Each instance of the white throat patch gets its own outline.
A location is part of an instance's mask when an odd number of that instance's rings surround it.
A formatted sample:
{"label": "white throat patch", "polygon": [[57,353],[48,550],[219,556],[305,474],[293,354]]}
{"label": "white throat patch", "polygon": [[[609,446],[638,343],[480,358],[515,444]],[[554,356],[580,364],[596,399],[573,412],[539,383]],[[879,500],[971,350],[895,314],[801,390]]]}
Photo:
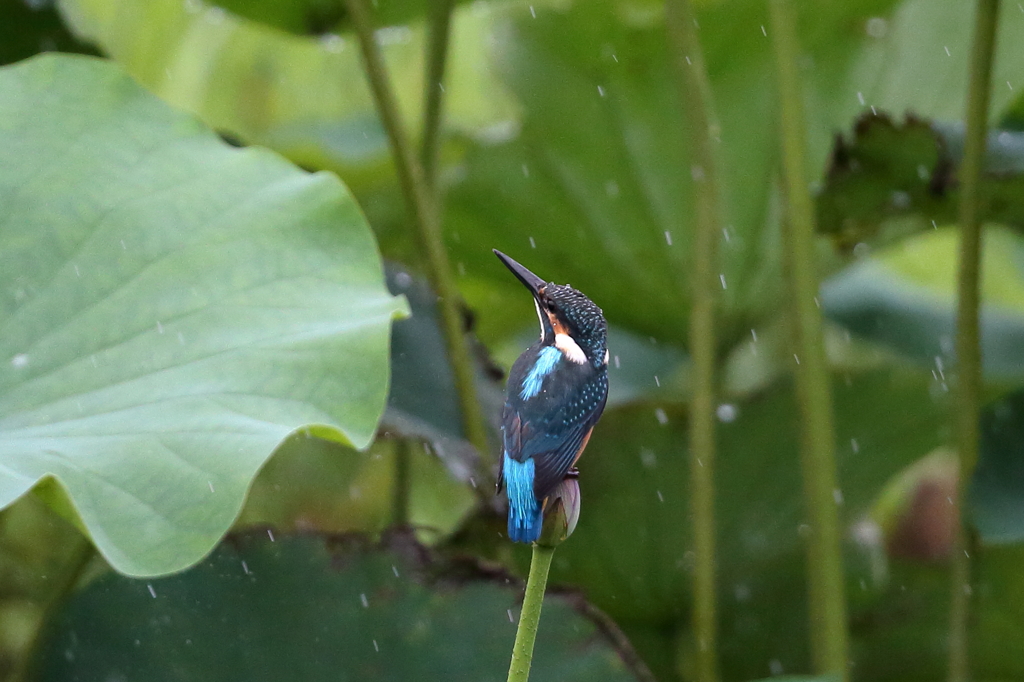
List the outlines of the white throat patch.
{"label": "white throat patch", "polygon": [[555,335],[555,346],[562,351],[565,356],[568,360],[577,364],[584,364],[588,361],[584,352],[569,334],[560,333]]}

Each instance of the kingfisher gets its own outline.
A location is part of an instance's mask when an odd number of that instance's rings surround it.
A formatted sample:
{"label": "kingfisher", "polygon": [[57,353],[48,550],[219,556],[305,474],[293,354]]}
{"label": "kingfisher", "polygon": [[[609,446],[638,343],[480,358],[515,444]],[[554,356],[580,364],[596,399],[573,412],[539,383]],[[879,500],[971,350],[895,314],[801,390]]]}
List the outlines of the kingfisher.
{"label": "kingfisher", "polygon": [[539,538],[547,498],[564,478],[577,473],[575,467],[606,404],[608,389],[607,324],[601,309],[582,293],[570,286],[546,282],[507,255],[495,250],[495,254],[532,293],[540,325],[540,338],[519,356],[511,368],[502,418],[503,454],[497,489],[506,488],[509,502],[508,535],[514,542],[533,543]]}

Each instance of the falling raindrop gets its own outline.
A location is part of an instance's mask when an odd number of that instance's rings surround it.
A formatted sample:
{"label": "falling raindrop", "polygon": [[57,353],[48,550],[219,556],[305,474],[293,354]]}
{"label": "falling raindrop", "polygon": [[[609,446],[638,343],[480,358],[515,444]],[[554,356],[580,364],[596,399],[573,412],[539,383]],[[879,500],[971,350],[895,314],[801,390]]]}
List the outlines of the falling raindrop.
{"label": "falling raindrop", "polygon": [[29,355],[22,353],[20,353],[13,356],[11,360],[11,365],[15,368],[21,368],[26,367],[29,363]]}
{"label": "falling raindrop", "polygon": [[211,493],[214,493],[215,491],[212,481],[208,481],[208,486]]}
{"label": "falling raindrop", "polygon": [[858,91],[857,94],[858,101],[861,106],[865,106],[865,100],[863,94],[863,93]]}
{"label": "falling raindrop", "polygon": [[360,598],[362,604],[364,608],[368,608],[369,604],[368,603],[368,599],[365,593],[361,593]]}
{"label": "falling raindrop", "polygon": [[659,502],[665,503],[664,502],[664,498],[661,491],[659,490],[656,491]]}
{"label": "falling raindrop", "polygon": [[665,410],[659,407],[655,409],[654,413],[656,418],[661,425],[666,425],[669,421]]}
{"label": "falling raindrop", "polygon": [[250,571],[246,561],[242,560],[241,564],[245,575],[251,575],[251,571]]}
{"label": "falling raindrop", "polygon": [[833,497],[836,505],[842,505],[844,500],[842,492],[839,488],[833,489]]}
{"label": "falling raindrop", "polygon": [[392,565],[392,570],[395,577],[399,577],[399,572],[396,565]]}
{"label": "falling raindrop", "polygon": [[760,28],[763,35],[763,36],[767,37],[767,34],[766,29],[764,25],[761,25]]}
{"label": "falling raindrop", "polygon": [[851,448],[853,453],[855,454],[859,453],[859,444],[856,438],[851,438]]}
{"label": "falling raindrop", "polygon": [[727,290],[727,286],[725,276],[723,273],[720,273],[719,277],[721,285],[723,290]]}
{"label": "falling raindrop", "polygon": [[320,39],[320,44],[328,53],[341,53],[345,47],[345,42],[343,38],[336,34],[329,33],[324,35]]}
{"label": "falling raindrop", "polygon": [[672,246],[672,239],[670,231],[666,230],[664,234],[667,245]]}
{"label": "falling raindrop", "polygon": [[887,20],[881,17],[870,17],[865,24],[865,31],[868,36],[875,39],[879,39],[884,38],[888,30],[888,24]]}
{"label": "falling raindrop", "polygon": [[615,355],[613,358],[614,364],[617,370],[620,368],[620,359],[618,355]]}
{"label": "falling raindrop", "polygon": [[536,249],[536,245],[535,240],[532,236],[530,238],[529,236],[529,241],[531,248]]}
{"label": "falling raindrop", "polygon": [[723,423],[731,423],[737,418],[738,410],[734,404],[724,403],[717,406],[716,411],[716,415],[719,421]]}
{"label": "falling raindrop", "polygon": [[147,583],[147,588],[151,596],[154,600],[157,596],[154,588],[151,584]]}
{"label": "falling raindrop", "polygon": [[275,539],[273,533],[271,529],[267,529],[267,533],[269,538],[271,542],[275,542]]}
{"label": "falling raindrop", "polygon": [[597,88],[600,97],[605,97],[605,92],[604,88],[600,85],[598,85]]}
{"label": "falling raindrop", "polygon": [[748,601],[751,595],[751,591],[749,586],[743,583],[739,583],[734,586],[733,590],[736,601],[741,603]]}
{"label": "falling raindrop", "polygon": [[379,29],[375,31],[375,38],[378,44],[383,47],[390,45],[407,44],[412,40],[413,34],[411,29],[405,26],[390,26]]}
{"label": "falling raindrop", "polygon": [[532,18],[536,19],[536,13],[533,5],[530,5],[529,9],[531,14]]}

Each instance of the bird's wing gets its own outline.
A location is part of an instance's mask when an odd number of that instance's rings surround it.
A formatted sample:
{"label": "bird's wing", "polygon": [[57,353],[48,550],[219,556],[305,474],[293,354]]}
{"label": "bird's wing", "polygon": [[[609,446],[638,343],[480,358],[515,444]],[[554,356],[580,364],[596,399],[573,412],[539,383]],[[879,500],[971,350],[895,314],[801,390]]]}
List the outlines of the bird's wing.
{"label": "bird's wing", "polygon": [[518,462],[533,457],[535,465],[534,492],[538,499],[543,499],[561,482],[576,459],[588,436],[605,408],[607,392],[606,387],[594,399],[592,406],[582,414],[572,414],[571,425],[565,426],[566,414],[562,409],[541,418],[527,419],[514,407],[507,406],[504,422],[505,452]]}
{"label": "bird's wing", "polygon": [[583,423],[564,434],[555,447],[534,455],[535,468],[534,491],[537,498],[542,499],[548,496],[563,479],[573,464],[587,436],[593,428],[596,418],[588,423]]}

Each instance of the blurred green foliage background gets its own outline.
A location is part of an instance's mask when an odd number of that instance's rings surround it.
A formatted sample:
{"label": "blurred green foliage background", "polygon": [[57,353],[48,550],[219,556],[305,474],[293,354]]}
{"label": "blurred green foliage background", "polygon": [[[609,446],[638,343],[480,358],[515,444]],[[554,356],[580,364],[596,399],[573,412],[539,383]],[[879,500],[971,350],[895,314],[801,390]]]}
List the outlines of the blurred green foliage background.
{"label": "blurred green foliage background", "polygon": [[[0,674],[33,679],[503,679],[528,552],[504,539],[501,501],[491,494],[497,451],[478,454],[464,439],[433,300],[342,0],[0,0],[0,105],[0,471]],[[535,335],[530,298],[490,253],[497,247],[545,278],[579,288],[602,307],[611,327],[610,403],[581,464],[583,508],[577,532],[557,553],[534,666],[535,680],[691,680],[690,545],[686,458],[689,387],[687,262],[694,220],[690,153],[668,62],[663,5],[659,0],[477,0],[454,4],[439,176],[445,237],[474,342],[478,389],[496,441],[503,371]],[[821,243],[819,264],[834,394],[853,680],[914,682],[944,676],[950,551],[958,519],[956,458],[949,453],[957,233],[954,226],[971,16],[966,2],[860,0],[800,6],[799,30]],[[725,218],[720,245],[718,525],[722,679],[748,680],[809,671],[797,422],[780,218],[778,115],[765,4],[759,0],[709,0],[696,5],[717,115]],[[1024,104],[1024,14],[1007,5],[1000,24],[992,100],[994,132],[986,165],[983,342],[987,396],[981,461],[966,502],[978,536],[971,640],[976,681],[1024,680],[1024,402],[1024,192],[1024,136],[1017,132]],[[426,0],[376,0],[378,31],[406,126],[418,138],[423,97]],[[51,50],[99,55],[105,59],[33,57]],[[81,587],[67,600],[63,575]]]}

